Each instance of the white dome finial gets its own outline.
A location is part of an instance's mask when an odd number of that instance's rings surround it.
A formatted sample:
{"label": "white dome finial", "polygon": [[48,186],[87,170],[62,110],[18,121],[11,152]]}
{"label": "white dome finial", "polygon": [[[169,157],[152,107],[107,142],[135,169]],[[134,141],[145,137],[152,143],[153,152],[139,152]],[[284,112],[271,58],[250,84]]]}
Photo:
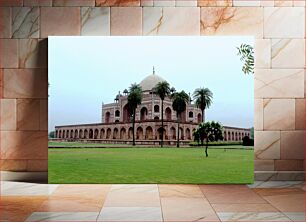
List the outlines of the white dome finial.
{"label": "white dome finial", "polygon": [[153,76],[155,73],[155,69],[153,65]]}

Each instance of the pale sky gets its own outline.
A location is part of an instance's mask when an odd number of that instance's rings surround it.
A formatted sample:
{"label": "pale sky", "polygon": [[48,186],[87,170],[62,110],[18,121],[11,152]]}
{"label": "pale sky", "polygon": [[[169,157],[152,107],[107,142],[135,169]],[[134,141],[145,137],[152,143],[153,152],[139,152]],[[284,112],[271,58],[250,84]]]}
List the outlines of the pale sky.
{"label": "pale sky", "polygon": [[241,127],[252,127],[254,111],[254,75],[245,75],[241,70],[243,64],[240,60],[236,48],[242,43],[253,45],[254,38],[248,37],[147,37],[49,37],[48,47],[49,51],[48,59],[49,79],[49,131],[53,130],[56,125],[95,123],[101,122],[101,103],[112,103],[117,93],[129,87],[133,83],[138,83],[148,75],[152,73],[152,67],[155,66],[155,72],[170,83],[178,91],[183,90],[192,94],[197,87],[208,87],[213,93],[213,104],[206,112],[206,120],[220,121],[223,125]]}

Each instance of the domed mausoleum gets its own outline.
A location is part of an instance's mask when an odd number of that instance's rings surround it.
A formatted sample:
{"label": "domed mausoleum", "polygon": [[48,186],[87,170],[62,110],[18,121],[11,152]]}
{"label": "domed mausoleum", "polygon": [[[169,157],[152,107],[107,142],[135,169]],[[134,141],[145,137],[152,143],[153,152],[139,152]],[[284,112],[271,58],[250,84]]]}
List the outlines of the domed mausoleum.
{"label": "domed mausoleum", "polygon": [[[177,120],[176,113],[172,107],[172,102],[169,97],[164,99],[164,110],[161,110],[161,99],[152,92],[156,84],[165,80],[154,72],[153,68],[153,73],[144,78],[139,84],[142,88],[143,92],[141,105],[138,106],[136,110],[135,136],[137,144],[148,144],[153,145],[159,143],[161,138],[161,114],[164,113],[164,144],[176,144],[177,130],[181,132],[179,134],[182,143],[188,143],[193,140],[192,132],[202,120],[201,110],[190,102],[187,106],[186,111],[181,114],[181,119],[180,128],[177,129]],[[56,138],[66,140],[91,140],[103,143],[130,143],[132,140],[132,126],[127,102],[128,90],[124,89],[122,94],[115,95],[114,103],[102,104],[101,123],[59,126],[55,127]],[[250,129],[239,128],[235,127],[228,127],[224,126],[224,139],[230,141],[241,141],[244,136],[250,136]]]}
{"label": "domed mausoleum", "polygon": [[145,92],[152,91],[152,90],[157,84],[158,83],[166,80],[163,79],[163,78],[158,75],[155,74],[155,70],[153,68],[153,73],[149,75],[140,82],[139,85],[141,86],[143,91]]}

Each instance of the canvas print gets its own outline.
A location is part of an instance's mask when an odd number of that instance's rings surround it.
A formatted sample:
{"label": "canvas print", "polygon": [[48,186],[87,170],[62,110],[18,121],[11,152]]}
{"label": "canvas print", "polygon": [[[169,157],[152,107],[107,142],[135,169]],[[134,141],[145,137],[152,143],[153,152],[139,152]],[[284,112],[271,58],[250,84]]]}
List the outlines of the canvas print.
{"label": "canvas print", "polygon": [[168,37],[49,37],[49,51],[49,183],[140,183],[212,184],[225,183],[253,183],[253,149],[254,143],[253,120],[254,113],[253,38],[247,37]]}

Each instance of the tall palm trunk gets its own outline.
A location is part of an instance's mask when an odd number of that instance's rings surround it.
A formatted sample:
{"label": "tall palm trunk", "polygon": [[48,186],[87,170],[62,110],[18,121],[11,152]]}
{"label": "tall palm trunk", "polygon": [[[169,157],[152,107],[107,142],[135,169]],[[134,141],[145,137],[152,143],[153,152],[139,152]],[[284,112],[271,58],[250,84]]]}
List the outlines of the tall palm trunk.
{"label": "tall palm trunk", "polygon": [[161,141],[161,147],[163,147],[163,143],[164,129],[163,114],[163,101],[162,99],[161,113],[162,111],[161,115],[162,113],[161,118],[162,122],[162,126]]}
{"label": "tall palm trunk", "polygon": [[133,136],[133,146],[135,146],[135,115],[136,111],[137,110],[133,109],[133,119],[132,122],[133,120],[132,124]]}
{"label": "tall palm trunk", "polygon": [[181,135],[179,133],[180,129],[179,131],[180,122],[180,118],[178,114],[177,115],[177,123],[178,127],[177,136],[177,147],[179,147],[179,143],[180,141],[179,136]]}
{"label": "tall palm trunk", "polygon": [[202,109],[202,123],[204,123],[204,110],[206,109]]}
{"label": "tall palm trunk", "polygon": [[205,154],[207,158],[208,156],[208,151],[207,153],[208,145],[208,137],[207,135],[206,141]]}

